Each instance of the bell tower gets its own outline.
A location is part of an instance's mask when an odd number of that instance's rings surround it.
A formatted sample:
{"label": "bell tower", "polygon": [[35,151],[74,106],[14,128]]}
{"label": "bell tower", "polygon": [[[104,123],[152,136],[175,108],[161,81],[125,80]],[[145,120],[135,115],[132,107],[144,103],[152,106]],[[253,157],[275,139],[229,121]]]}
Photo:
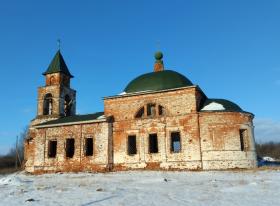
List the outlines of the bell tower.
{"label": "bell tower", "polygon": [[38,90],[38,98],[37,115],[36,119],[54,119],[67,116],[71,116],[76,114],[76,91],[70,88],[70,82],[73,77],[69,71],[67,66],[59,49],[47,69],[43,74],[45,77],[45,86],[39,87]]}

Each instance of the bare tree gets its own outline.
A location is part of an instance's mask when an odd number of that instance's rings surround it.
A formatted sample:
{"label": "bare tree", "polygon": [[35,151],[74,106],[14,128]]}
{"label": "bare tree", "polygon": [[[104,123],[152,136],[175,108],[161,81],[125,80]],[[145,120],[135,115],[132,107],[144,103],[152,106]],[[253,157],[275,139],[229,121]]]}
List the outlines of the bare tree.
{"label": "bare tree", "polygon": [[256,144],[256,150],[259,157],[261,157],[268,156],[273,158],[276,159],[280,160],[280,143],[271,142],[267,142],[269,143]]}
{"label": "bare tree", "polygon": [[28,133],[28,127],[25,127],[19,135],[17,139],[17,141],[14,146],[14,147],[11,148],[9,152],[6,156],[7,157],[14,157],[14,163],[19,166],[21,166],[21,164],[24,158],[24,142],[27,137]]}

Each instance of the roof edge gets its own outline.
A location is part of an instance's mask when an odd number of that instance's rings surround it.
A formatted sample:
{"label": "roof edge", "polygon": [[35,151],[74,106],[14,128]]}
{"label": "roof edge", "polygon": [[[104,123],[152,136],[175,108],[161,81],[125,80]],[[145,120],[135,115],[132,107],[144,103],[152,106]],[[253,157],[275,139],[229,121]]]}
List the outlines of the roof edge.
{"label": "roof edge", "polygon": [[106,122],[107,120],[106,118],[102,118],[102,119],[89,120],[83,121],[76,121],[72,122],[58,123],[54,124],[40,125],[40,124],[32,126],[35,128],[47,128],[52,127],[65,126],[79,124],[95,123],[102,122]]}
{"label": "roof edge", "polygon": [[127,93],[122,95],[116,95],[104,97],[102,97],[103,100],[110,99],[126,97],[141,95],[157,93],[173,91],[186,89],[191,88],[197,88],[202,94],[206,96],[199,86],[197,85],[191,85],[193,86],[189,86],[174,88],[169,89],[154,91],[150,91],[152,90],[131,93]]}
{"label": "roof edge", "polygon": [[253,116],[254,119],[255,115],[253,113],[245,111],[228,111],[218,110],[220,111],[216,110],[217,111],[213,110],[208,110],[210,111],[203,110],[205,111],[198,111],[199,114],[210,113],[222,113],[220,114],[227,113],[238,113],[247,114]]}

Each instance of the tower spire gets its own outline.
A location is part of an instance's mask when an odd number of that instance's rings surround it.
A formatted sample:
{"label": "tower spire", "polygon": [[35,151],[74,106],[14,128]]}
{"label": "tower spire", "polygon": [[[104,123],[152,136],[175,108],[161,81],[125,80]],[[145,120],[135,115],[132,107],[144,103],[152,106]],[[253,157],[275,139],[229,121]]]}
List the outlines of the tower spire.
{"label": "tower spire", "polygon": [[69,70],[60,51],[59,49],[53,58],[49,66],[45,72],[44,71],[43,75],[55,73],[63,73],[71,78],[73,77],[69,71]]}
{"label": "tower spire", "polygon": [[57,41],[58,47],[59,52],[61,48],[61,41],[59,37]]}

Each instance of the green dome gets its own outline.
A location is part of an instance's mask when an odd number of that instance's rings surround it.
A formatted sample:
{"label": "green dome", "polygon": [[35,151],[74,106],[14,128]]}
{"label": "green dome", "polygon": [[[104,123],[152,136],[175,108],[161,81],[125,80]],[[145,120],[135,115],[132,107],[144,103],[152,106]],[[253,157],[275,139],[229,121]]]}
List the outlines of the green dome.
{"label": "green dome", "polygon": [[158,91],[168,89],[184,87],[193,85],[191,81],[186,78],[186,77],[179,73],[171,70],[163,70],[165,71],[147,73],[140,76],[131,81],[127,86],[124,91],[125,92],[127,93],[131,93],[143,91]]}

